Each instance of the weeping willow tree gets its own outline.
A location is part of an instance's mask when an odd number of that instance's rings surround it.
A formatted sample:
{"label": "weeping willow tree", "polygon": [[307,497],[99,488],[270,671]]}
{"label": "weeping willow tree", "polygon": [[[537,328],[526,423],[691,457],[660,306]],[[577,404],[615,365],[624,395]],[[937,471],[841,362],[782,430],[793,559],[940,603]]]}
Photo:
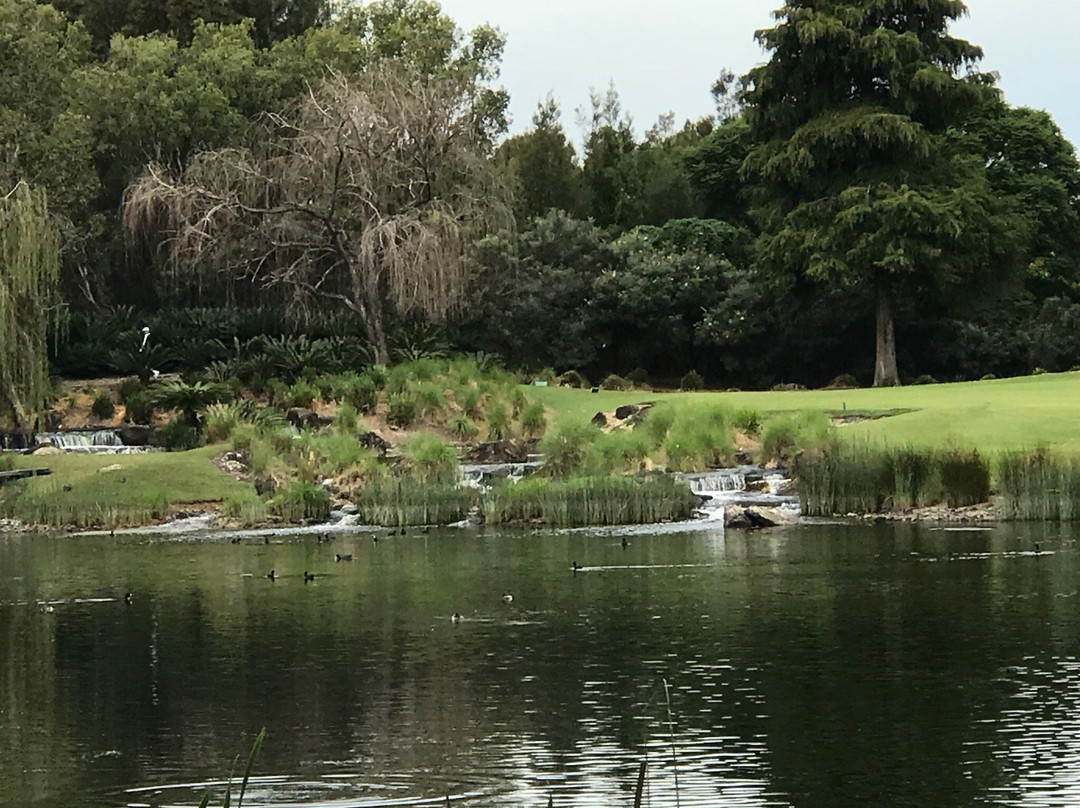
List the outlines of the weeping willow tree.
{"label": "weeping willow tree", "polygon": [[145,239],[165,238],[174,272],[232,272],[270,286],[284,287],[299,306],[341,304],[356,313],[365,327],[375,362],[388,362],[385,322],[390,313],[441,319],[463,302],[467,278],[466,253],[480,230],[506,217],[497,178],[490,164],[490,141],[484,126],[485,93],[473,76],[425,77],[385,63],[356,77],[332,76],[285,112],[270,116],[268,133],[251,148],[208,151],[197,156],[180,175],[154,164],[127,192],[124,215],[129,231]]}
{"label": "weeping willow tree", "polygon": [[60,234],[48,216],[46,194],[21,182],[0,199],[0,418],[8,417],[16,430],[33,428],[38,417],[48,404],[50,392],[47,351],[48,334],[60,311]]}

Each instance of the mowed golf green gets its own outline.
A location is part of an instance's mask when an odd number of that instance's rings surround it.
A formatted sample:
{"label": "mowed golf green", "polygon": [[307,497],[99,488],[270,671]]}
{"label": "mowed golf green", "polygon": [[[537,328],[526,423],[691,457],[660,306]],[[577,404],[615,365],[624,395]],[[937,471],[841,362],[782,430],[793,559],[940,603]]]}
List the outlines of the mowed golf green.
{"label": "mowed golf green", "polygon": [[532,387],[529,391],[557,413],[555,419],[587,420],[598,411],[613,411],[618,405],[651,401],[715,401],[733,410],[752,409],[762,415],[808,411],[871,413],[877,414],[910,409],[902,414],[840,426],[837,433],[845,438],[911,446],[973,448],[989,454],[1018,449],[1046,448],[1066,453],[1080,453],[1080,372],[975,382],[876,389],[777,392],[673,393],[587,391],[550,387]]}

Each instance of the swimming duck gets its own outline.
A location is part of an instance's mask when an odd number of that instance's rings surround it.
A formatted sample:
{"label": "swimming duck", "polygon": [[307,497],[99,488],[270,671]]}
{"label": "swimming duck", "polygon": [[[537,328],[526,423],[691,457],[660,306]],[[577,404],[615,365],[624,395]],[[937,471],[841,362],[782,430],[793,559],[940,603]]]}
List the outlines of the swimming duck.
{"label": "swimming duck", "polygon": [[502,602],[509,604],[514,600],[514,595],[507,593],[502,596]]}
{"label": "swimming duck", "polygon": [[348,554],[335,554],[335,562],[348,562],[353,560],[352,553]]}
{"label": "swimming duck", "polygon": [[305,570],[303,574],[305,584],[311,581],[314,581],[316,577],[315,574],[310,573]]}
{"label": "swimming duck", "polygon": [[460,623],[462,619],[461,613],[455,612],[451,618],[453,623]]}
{"label": "swimming duck", "polygon": [[626,537],[623,537],[621,541],[621,545],[624,549],[628,547],[629,543]]}
{"label": "swimming duck", "polygon": [[266,576],[269,580],[274,581],[276,578],[276,572],[273,568]]}
{"label": "swimming duck", "polygon": [[572,561],[572,572],[575,574],[582,568],[576,561]]}
{"label": "swimming duck", "polygon": [[131,605],[133,600],[131,592],[126,592],[123,598],[126,605]]}

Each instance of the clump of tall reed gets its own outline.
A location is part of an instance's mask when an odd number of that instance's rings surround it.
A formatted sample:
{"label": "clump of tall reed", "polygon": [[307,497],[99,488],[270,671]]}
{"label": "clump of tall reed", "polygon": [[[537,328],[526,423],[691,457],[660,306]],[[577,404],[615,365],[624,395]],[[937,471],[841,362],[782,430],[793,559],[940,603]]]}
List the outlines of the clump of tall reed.
{"label": "clump of tall reed", "polygon": [[104,493],[104,486],[78,486],[69,491],[57,486],[47,486],[28,489],[25,482],[6,485],[0,499],[0,516],[20,521],[24,524],[55,528],[96,529],[112,529],[125,526],[148,524],[168,516],[170,503],[166,491],[158,489],[146,490],[133,500],[119,502]]}
{"label": "clump of tall reed", "polygon": [[407,476],[389,478],[369,483],[354,498],[360,521],[367,524],[396,527],[449,524],[463,520],[476,505],[478,494],[476,490],[453,483],[426,483]]}
{"label": "clump of tall reed", "polygon": [[1080,519],[1080,457],[1055,457],[1043,450],[1031,452],[1018,452],[1005,455],[1000,460],[998,470],[998,489],[1001,496],[1000,505],[1004,518],[1014,521],[1072,521]]}
{"label": "clump of tall reed", "polygon": [[657,523],[689,518],[699,499],[684,484],[668,476],[637,478],[604,476],[557,480],[541,477],[527,478],[516,483],[507,481],[493,487],[483,499],[483,511],[486,521],[493,524],[539,521],[553,527],[570,527]]}
{"label": "clump of tall reed", "polygon": [[266,504],[270,513],[292,523],[307,522],[319,522],[327,519],[330,512],[330,498],[325,490],[313,482],[300,480],[291,483],[282,489]]}
{"label": "clump of tall reed", "polygon": [[912,448],[891,449],[872,445],[856,445],[834,442],[820,449],[804,453],[797,458],[794,467],[803,513],[809,516],[827,516],[851,513],[867,514],[896,511],[942,503],[956,508],[988,501],[990,493],[990,468],[986,460],[975,451],[918,449]]}

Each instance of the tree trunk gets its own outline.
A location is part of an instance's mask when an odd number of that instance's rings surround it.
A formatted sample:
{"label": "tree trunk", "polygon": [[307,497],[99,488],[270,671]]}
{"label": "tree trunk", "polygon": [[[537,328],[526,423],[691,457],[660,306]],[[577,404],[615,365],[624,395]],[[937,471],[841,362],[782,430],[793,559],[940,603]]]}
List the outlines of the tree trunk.
{"label": "tree trunk", "polygon": [[876,283],[876,353],[874,387],[888,387],[900,385],[897,369],[892,292],[887,280],[879,278]]}
{"label": "tree trunk", "polygon": [[354,274],[352,281],[352,297],[346,301],[348,306],[359,315],[365,329],[374,364],[389,365],[389,356],[382,313],[382,307],[377,285],[358,277]]}

